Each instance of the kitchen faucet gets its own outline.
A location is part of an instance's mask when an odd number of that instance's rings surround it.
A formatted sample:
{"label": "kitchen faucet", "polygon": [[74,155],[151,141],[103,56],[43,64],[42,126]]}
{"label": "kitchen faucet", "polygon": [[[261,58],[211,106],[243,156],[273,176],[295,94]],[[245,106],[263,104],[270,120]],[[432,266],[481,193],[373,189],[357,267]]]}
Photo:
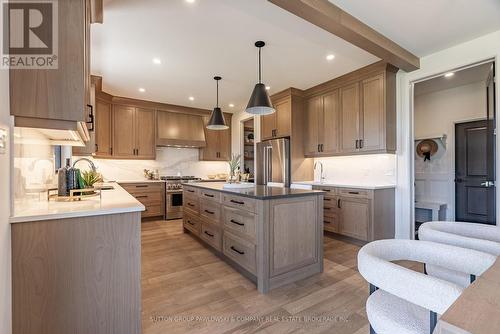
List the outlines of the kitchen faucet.
{"label": "kitchen faucet", "polygon": [[79,161],[87,161],[89,165],[93,172],[96,172],[97,169],[95,165],[90,159],[86,158],[79,158],[81,159],[77,159],[73,164],[73,168]]}
{"label": "kitchen faucet", "polygon": [[323,182],[325,178],[323,174],[323,163],[320,161],[316,161],[314,164],[314,170],[316,170],[318,164],[320,167],[320,183],[324,183]]}

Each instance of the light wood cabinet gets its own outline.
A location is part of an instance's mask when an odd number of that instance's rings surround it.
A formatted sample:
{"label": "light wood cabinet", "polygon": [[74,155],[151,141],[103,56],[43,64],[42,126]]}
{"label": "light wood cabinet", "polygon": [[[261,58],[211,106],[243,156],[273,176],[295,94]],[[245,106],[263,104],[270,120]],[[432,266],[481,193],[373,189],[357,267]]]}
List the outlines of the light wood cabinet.
{"label": "light wood cabinet", "polygon": [[112,120],[112,104],[104,100],[96,99],[95,118],[95,157],[110,157],[112,153],[112,126],[111,128]]}
{"label": "light wood cabinet", "polygon": [[276,138],[285,137],[291,136],[291,125],[292,101],[288,98],[274,102],[273,103],[276,110],[273,114],[263,116],[261,119],[261,140]]}
{"label": "light wood cabinet", "polygon": [[313,189],[325,191],[323,210],[324,210],[324,230],[336,233],[363,241],[371,241],[381,239],[394,238],[395,228],[395,209],[394,205],[395,193],[394,188],[376,189],[363,189],[341,188],[330,186],[314,186]]}
{"label": "light wood cabinet", "polygon": [[111,151],[113,157],[125,159],[155,159],[156,148],[155,137],[156,119],[154,110],[138,108],[128,106],[114,105],[112,113],[112,133],[113,143]]}
{"label": "light wood cabinet", "polygon": [[305,152],[306,156],[315,156],[330,155],[338,152],[339,118],[339,91],[335,90],[326,94],[313,97],[307,100],[307,128],[306,147]]}
{"label": "light wood cabinet", "polygon": [[307,124],[305,150],[305,155],[309,157],[345,155],[375,153],[394,153],[396,149],[396,130],[395,83],[397,69],[388,64],[376,63],[305,91],[307,114]]}
{"label": "light wood cabinet", "polygon": [[129,193],[145,206],[145,210],[141,214],[141,218],[160,217],[165,217],[165,186],[163,182],[148,182],[146,183],[120,183],[120,187],[121,186]]}
{"label": "light wood cabinet", "polygon": [[230,128],[226,130],[211,130],[206,128],[209,120],[209,116],[203,117],[205,136],[206,146],[199,149],[199,159],[205,161],[226,161],[230,160],[231,156],[231,116],[227,114],[224,114],[225,119],[226,123]]}
{"label": "light wood cabinet", "polygon": [[368,240],[368,228],[370,224],[370,204],[368,199],[362,199],[346,197],[340,197],[340,214],[341,216],[339,229],[339,233],[361,240],[366,241]]}
{"label": "light wood cabinet", "polygon": [[136,158],[141,159],[154,159],[156,155],[156,145],[155,141],[156,135],[155,131],[156,127],[156,122],[155,111],[149,109],[137,108],[135,112],[135,124],[136,146]]}

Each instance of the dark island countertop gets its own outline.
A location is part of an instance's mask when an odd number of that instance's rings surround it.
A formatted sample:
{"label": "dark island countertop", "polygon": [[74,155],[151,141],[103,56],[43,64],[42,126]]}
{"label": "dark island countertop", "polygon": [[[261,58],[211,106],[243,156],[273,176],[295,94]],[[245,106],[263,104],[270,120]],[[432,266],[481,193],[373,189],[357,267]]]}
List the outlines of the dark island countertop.
{"label": "dark island countertop", "polygon": [[282,198],[299,197],[311,195],[320,195],[326,193],[323,191],[285,188],[277,187],[271,187],[263,185],[256,185],[252,188],[234,189],[225,189],[224,186],[225,182],[191,182],[183,185],[188,187],[190,186],[198,188],[219,191],[225,193],[263,200]]}

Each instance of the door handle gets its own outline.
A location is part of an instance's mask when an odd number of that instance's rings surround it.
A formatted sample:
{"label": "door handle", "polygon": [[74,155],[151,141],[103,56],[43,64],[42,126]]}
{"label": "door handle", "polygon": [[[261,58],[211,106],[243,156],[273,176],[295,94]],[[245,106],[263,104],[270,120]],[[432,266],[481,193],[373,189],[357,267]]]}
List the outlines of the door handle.
{"label": "door handle", "polygon": [[337,203],[337,207],[340,208],[341,208],[341,199],[338,199]]}
{"label": "door handle", "polygon": [[324,152],[324,147],[323,149],[324,145],[322,143],[321,146],[321,152]]}
{"label": "door handle", "polygon": [[241,255],[244,255],[245,253],[246,252],[242,251],[239,250],[233,246],[231,246],[230,249],[237,253]]}
{"label": "door handle", "polygon": [[362,139],[360,139],[359,142],[359,147],[360,149],[363,148],[363,144],[364,140]]}
{"label": "door handle", "polygon": [[357,138],[355,145],[356,149],[359,149],[359,141]]}
{"label": "door handle", "polygon": [[235,219],[231,219],[230,222],[239,226],[243,226],[246,224],[242,223],[238,223],[240,222],[233,220]]}
{"label": "door handle", "polygon": [[320,152],[320,144],[318,144],[317,147],[317,152]]}
{"label": "door handle", "polygon": [[481,185],[482,186],[488,188],[493,187],[495,186],[495,182],[493,181],[484,181],[486,182],[482,182]]}

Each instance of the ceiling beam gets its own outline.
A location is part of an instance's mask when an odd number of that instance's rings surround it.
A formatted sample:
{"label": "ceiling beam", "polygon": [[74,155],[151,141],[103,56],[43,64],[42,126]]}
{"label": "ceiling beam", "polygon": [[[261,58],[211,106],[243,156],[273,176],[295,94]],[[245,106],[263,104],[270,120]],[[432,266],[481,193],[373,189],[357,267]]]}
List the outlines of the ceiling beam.
{"label": "ceiling beam", "polygon": [[270,2],[337,36],[358,47],[407,72],[409,72],[419,69],[420,65],[420,59],[416,56],[354,17],[333,4],[327,0],[267,0]]}

